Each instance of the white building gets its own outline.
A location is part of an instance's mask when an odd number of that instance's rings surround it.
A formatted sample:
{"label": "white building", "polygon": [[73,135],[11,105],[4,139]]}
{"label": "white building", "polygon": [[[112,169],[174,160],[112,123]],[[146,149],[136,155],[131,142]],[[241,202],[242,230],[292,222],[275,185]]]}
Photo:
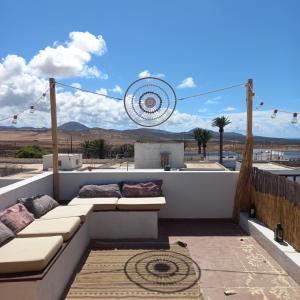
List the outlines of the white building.
{"label": "white building", "polygon": [[179,169],[184,167],[184,142],[168,142],[146,143],[139,142],[134,144],[134,160],[136,169],[157,169],[162,168],[166,165],[170,165],[171,168]]}
{"label": "white building", "polygon": [[266,149],[254,149],[253,152],[253,160],[256,161],[269,161],[280,160],[284,160],[284,152],[276,150]]}
{"label": "white building", "polygon": [[[59,169],[61,170],[68,171],[76,169],[81,167],[82,165],[82,154],[65,154],[61,153],[58,155],[58,159]],[[43,170],[46,171],[50,169],[52,169],[53,165],[52,164],[52,154],[48,154],[43,156]]]}

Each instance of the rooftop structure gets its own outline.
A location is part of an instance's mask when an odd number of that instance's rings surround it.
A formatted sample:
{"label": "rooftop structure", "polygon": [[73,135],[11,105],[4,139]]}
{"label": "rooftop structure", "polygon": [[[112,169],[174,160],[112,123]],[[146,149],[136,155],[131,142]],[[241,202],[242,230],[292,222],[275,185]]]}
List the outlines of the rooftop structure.
{"label": "rooftop structure", "polygon": [[[100,299],[123,297],[133,298],[135,294],[146,299],[168,298],[189,299],[223,299],[227,297],[242,299],[280,298],[283,294],[286,299],[297,299],[299,294],[300,272],[299,254],[293,247],[281,245],[273,241],[273,232],[254,218],[250,220],[244,214],[241,218],[240,226],[232,222],[235,189],[239,173],[226,170],[211,171],[165,171],[161,169],[125,169],[91,171],[60,171],[60,206],[51,210],[19,232],[15,238],[0,248],[0,290],[2,299],[57,299],[61,298],[74,299],[82,299],[89,297]],[[162,189],[165,201],[153,198],[78,198],[78,193],[81,186],[87,184],[100,184],[127,182],[144,182],[148,180],[162,180]],[[53,175],[50,171],[0,189],[0,210],[11,207],[18,198],[41,194],[53,195],[52,186]],[[42,259],[43,265],[35,263],[30,266],[36,271],[26,272],[27,264],[16,264],[16,259],[23,260],[29,259],[23,249],[25,243],[41,250],[32,257],[36,259],[50,249],[55,249]],[[5,248],[10,248],[10,259],[14,261],[14,268],[4,262],[8,254]],[[144,270],[144,263],[148,262],[148,267]],[[42,238],[40,244],[35,243]],[[175,279],[180,281],[172,283]]]}

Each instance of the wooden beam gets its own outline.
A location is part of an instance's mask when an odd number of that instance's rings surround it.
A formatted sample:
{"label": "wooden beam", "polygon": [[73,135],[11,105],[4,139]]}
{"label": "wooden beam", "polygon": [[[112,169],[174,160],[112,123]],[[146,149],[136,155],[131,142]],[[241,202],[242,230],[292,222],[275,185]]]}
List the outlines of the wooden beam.
{"label": "wooden beam", "polygon": [[57,128],[57,124],[56,103],[56,96],[55,81],[54,77],[49,79],[50,93],[51,117],[51,121],[52,141],[52,151],[53,159],[52,163],[53,167],[53,196],[55,200],[59,201],[59,176],[58,155],[58,149]]}
{"label": "wooden beam", "polygon": [[247,86],[247,135],[248,137],[252,137],[253,135],[253,129],[252,131],[253,125],[253,95],[254,97],[253,88],[253,81],[252,79],[248,79]]}
{"label": "wooden beam", "polygon": [[246,91],[247,113],[247,131],[245,148],[243,152],[243,158],[240,171],[236,189],[234,205],[233,215],[233,219],[237,224],[239,221],[239,216],[241,211],[248,211],[251,204],[251,177],[253,154],[253,129],[252,131],[253,123],[253,95],[254,97],[253,88],[253,80],[249,78],[246,87]]}

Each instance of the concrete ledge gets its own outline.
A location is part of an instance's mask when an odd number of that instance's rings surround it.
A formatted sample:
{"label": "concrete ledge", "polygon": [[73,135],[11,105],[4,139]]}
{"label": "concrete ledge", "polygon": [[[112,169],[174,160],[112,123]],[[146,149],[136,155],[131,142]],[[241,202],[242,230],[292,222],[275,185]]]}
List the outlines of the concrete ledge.
{"label": "concrete ledge", "polygon": [[300,283],[300,253],[297,251],[289,244],[285,245],[280,244],[274,241],[274,232],[268,228],[262,223],[256,219],[249,219],[247,213],[241,213],[239,225],[243,229],[253,237],[282,267],[299,285]]}
{"label": "concrete ledge", "polygon": [[157,239],[158,235],[158,211],[115,211],[99,211],[93,212],[91,216],[89,221],[89,225],[90,235],[92,239]]}

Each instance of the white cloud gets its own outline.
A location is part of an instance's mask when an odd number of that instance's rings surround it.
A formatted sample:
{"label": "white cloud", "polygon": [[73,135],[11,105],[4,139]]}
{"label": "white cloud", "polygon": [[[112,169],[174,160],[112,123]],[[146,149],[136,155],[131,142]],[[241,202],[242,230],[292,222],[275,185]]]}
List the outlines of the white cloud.
{"label": "white cloud", "polygon": [[76,88],[82,88],[81,84],[76,82],[75,82],[70,85]]}
{"label": "white cloud", "polygon": [[145,70],[141,72],[138,75],[139,78],[152,77],[162,78],[166,76],[165,75],[160,73],[156,74],[152,74],[149,70]]}
{"label": "white cloud", "polygon": [[116,86],[112,89],[109,90],[115,93],[121,94],[122,95],[123,94],[123,90],[122,89],[119,85],[114,85]]}
{"label": "white cloud", "polygon": [[197,112],[202,113],[206,112],[209,110],[206,108],[201,108],[197,110],[199,111]]}
{"label": "white cloud", "polygon": [[210,99],[211,100],[208,100],[204,103],[207,104],[218,104],[218,101]]}
{"label": "white cloud", "polygon": [[104,79],[108,76],[104,74],[95,66],[89,66],[88,63],[90,62],[92,54],[97,55],[103,55],[106,51],[106,43],[102,36],[96,36],[88,32],[71,32],[69,35],[69,40],[63,44],[54,43],[53,47],[48,46],[44,49],[39,51],[39,53],[32,58],[28,64],[28,68],[30,68],[32,73],[38,76],[43,76],[59,78],[64,78],[77,76],[90,77],[100,77]]}
{"label": "white cloud", "polygon": [[236,111],[236,108],[234,107],[229,106],[225,108],[224,111],[227,112]]}
{"label": "white cloud", "polygon": [[188,77],[183,80],[182,81],[177,87],[178,88],[192,88],[196,87],[196,83],[195,85],[194,81],[192,77]]}
{"label": "white cloud", "polygon": [[219,103],[219,100],[223,97],[221,96],[217,96],[211,99],[208,99],[205,103],[205,104],[210,105],[214,105]]}

